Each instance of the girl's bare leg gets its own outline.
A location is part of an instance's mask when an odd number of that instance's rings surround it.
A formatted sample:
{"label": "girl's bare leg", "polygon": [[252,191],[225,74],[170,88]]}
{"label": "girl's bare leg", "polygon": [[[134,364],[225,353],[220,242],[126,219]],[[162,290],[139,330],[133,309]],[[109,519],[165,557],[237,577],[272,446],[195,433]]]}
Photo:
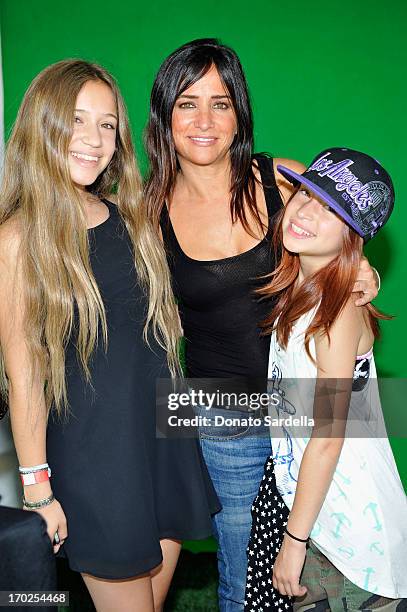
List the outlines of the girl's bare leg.
{"label": "girl's bare leg", "polygon": [[162,550],[163,560],[162,564],[151,572],[151,578],[154,603],[154,612],[162,612],[164,604],[170,585],[178,560],[181,548],[181,542],[175,540],[165,539],[160,541]]}
{"label": "girl's bare leg", "polygon": [[126,580],[108,580],[102,579],[86,574],[82,574],[83,579],[88,590],[91,596],[97,612],[139,612],[154,612],[154,604],[151,575],[147,574]]}

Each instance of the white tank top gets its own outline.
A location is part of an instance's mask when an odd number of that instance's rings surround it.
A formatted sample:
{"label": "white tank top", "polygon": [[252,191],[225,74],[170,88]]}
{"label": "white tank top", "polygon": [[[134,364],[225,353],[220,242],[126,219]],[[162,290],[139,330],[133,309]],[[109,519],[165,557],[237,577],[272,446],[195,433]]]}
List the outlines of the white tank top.
{"label": "white tank top", "polygon": [[[352,582],[366,591],[390,598],[407,598],[407,501],[387,436],[380,403],[373,352],[357,358],[354,376],[354,389],[360,389],[352,392],[349,415],[360,415],[361,437],[345,437],[337,467],[325,500],[311,533],[311,539],[324,555]],[[300,318],[293,327],[286,351],[277,344],[276,333],[272,333],[268,375],[272,392],[279,393],[280,403],[271,410],[271,418],[292,417],[312,416],[313,395],[317,369],[305,351],[304,334],[314,315],[314,310]],[[277,487],[287,506],[292,509],[301,459],[309,439],[310,427],[307,432],[286,424],[280,427],[271,426],[272,453]],[[315,344],[311,338],[310,354],[315,358]]]}

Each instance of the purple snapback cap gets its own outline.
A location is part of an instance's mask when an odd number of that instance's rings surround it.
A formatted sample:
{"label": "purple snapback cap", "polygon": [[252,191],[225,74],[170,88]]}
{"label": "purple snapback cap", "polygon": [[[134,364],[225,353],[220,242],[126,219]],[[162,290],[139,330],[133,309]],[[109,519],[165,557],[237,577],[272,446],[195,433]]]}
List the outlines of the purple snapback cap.
{"label": "purple snapback cap", "polygon": [[278,165],[277,169],[288,180],[295,185],[302,183],[306,186],[318,197],[332,208],[348,225],[362,237],[365,243],[372,238],[387,221],[390,216],[394,206],[394,187],[390,176],[377,160],[363,153],[345,148],[329,148],[317,155],[302,175],[284,166]]}

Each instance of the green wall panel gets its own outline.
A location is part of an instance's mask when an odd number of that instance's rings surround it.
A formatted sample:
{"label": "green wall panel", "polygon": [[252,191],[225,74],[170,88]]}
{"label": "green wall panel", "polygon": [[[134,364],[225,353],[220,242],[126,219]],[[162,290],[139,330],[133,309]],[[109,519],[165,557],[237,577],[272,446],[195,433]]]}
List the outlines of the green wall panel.
{"label": "green wall panel", "polygon": [[[405,0],[344,0],[340,3],[262,0],[252,3],[240,0],[231,1],[179,2],[159,0],[144,3],[131,0],[105,1],[1,0],[0,7],[5,92],[5,125],[9,131],[25,89],[35,74],[48,64],[69,57],[81,57],[102,63],[116,75],[127,102],[138,152],[143,166],[142,133],[146,122],[149,93],[155,73],[164,57],[176,47],[196,37],[215,36],[238,51],[246,72],[254,105],[256,149],[309,162],[315,153],[330,145],[363,149],[380,159],[393,176],[397,193],[396,210],[387,227],[367,248],[368,258],[381,271],[383,285],[376,305],[395,316],[394,321],[382,323],[382,339],[376,344],[376,359],[380,374],[389,377],[406,377],[405,341],[407,295],[405,270],[407,217],[406,154],[406,89],[407,46],[405,42],[407,7]],[[391,440],[402,477],[407,484],[406,439]]]}

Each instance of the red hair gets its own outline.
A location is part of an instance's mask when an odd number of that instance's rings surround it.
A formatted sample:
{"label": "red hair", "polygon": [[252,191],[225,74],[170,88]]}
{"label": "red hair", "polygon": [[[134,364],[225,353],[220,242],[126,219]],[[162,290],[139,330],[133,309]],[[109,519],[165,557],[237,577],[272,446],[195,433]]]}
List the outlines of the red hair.
{"label": "red hair", "polygon": [[[317,333],[324,333],[329,337],[329,330],[349,299],[356,280],[362,254],[363,242],[361,237],[344,223],[342,248],[339,254],[324,267],[308,277],[296,288],[296,281],[300,270],[299,255],[291,253],[283,245],[282,224],[285,211],[283,208],[277,217],[273,237],[273,244],[276,254],[276,260],[281,259],[278,267],[264,279],[272,279],[256,292],[266,298],[277,296],[277,300],[270,314],[261,324],[265,334],[269,334],[276,329],[278,343],[286,349],[293,325],[302,315],[308,312],[319,304],[316,313],[305,334],[305,346],[308,356],[314,361],[309,350],[310,339]],[[375,338],[379,336],[379,326],[378,319],[389,319],[392,318],[382,313],[371,304],[361,307],[366,309],[370,326]]]}

